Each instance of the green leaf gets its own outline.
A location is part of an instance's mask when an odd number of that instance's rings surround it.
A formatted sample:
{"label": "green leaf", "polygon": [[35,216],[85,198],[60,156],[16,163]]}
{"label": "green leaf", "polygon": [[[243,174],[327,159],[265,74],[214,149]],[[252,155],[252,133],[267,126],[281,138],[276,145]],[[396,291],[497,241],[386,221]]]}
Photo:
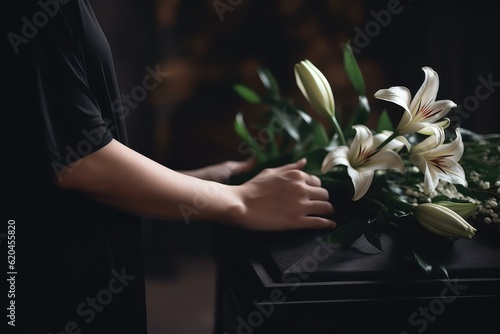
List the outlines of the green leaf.
{"label": "green leaf", "polygon": [[414,250],[413,253],[415,259],[417,263],[424,272],[428,275],[437,270],[439,270],[449,281],[449,275],[445,266],[441,264],[436,262],[433,258],[428,259],[426,255],[425,258],[423,254],[417,254],[417,250]]}
{"label": "green leaf", "polygon": [[325,242],[329,243],[333,243],[345,245],[350,245],[362,235],[365,231],[368,224],[367,220],[359,220],[347,223],[346,223],[338,227],[331,233],[326,237]]}
{"label": "green leaf", "polygon": [[301,141],[300,140],[300,135],[296,125],[291,121],[289,116],[283,111],[278,108],[272,108],[272,111],[275,116],[279,122],[279,123],[288,134],[291,137],[297,142]]}
{"label": "green leaf", "polygon": [[444,195],[439,195],[432,198],[432,203],[435,203],[441,201],[449,201],[450,199],[450,198]]}
{"label": "green leaf", "polygon": [[390,221],[394,216],[394,205],[390,205],[387,209],[382,208],[380,214],[374,219],[369,221],[370,227],[370,231],[379,232],[383,230],[388,226]]}
{"label": "green leaf", "polygon": [[281,152],[280,151],[278,147],[276,137],[276,133],[272,130],[273,128],[273,123],[274,121],[271,117],[269,120],[266,128],[261,130],[266,132],[266,135],[269,141],[267,146],[267,150],[269,157],[270,158],[274,158],[279,156]]}
{"label": "green leaf", "polygon": [[266,68],[259,68],[258,71],[258,75],[267,91],[268,91],[269,95],[275,99],[279,97],[280,93],[279,92],[279,86],[273,74]]}
{"label": "green leaf", "polygon": [[455,186],[459,193],[464,194],[462,195],[468,196],[474,198],[476,197],[476,195],[473,190],[467,187],[465,187],[459,184],[456,184]]}
{"label": "green leaf", "polygon": [[242,84],[237,84],[233,86],[233,89],[244,99],[248,102],[253,104],[257,104],[262,102],[261,97],[253,90],[246,86]]}
{"label": "green leaf", "polygon": [[379,133],[383,131],[389,131],[393,132],[394,130],[391,120],[387,111],[388,110],[384,110],[381,114],[379,119],[376,131]]}
{"label": "green leaf", "polygon": [[263,147],[262,147],[257,143],[248,130],[245,124],[242,113],[238,113],[235,118],[234,124],[234,128],[236,132],[240,137],[243,140],[249,145],[256,157],[259,162],[262,162],[266,160],[266,157],[263,151]]}
{"label": "green leaf", "polygon": [[313,147],[322,147],[320,148],[327,146],[329,143],[329,139],[326,131],[322,123],[314,123],[313,126],[313,141],[312,143]]}
{"label": "green leaf", "polygon": [[364,235],[369,243],[381,251],[383,251],[381,243],[379,238],[375,234],[371,232],[369,228],[365,230]]}
{"label": "green leaf", "polygon": [[359,99],[359,103],[355,113],[353,114],[345,128],[345,133],[347,138],[353,137],[355,132],[352,126],[358,124],[365,124],[368,119],[370,112],[370,107],[367,100],[366,96],[361,95],[357,98]]}
{"label": "green leaf", "polygon": [[419,266],[426,274],[430,274],[431,273],[433,269],[431,264],[430,264],[426,261],[420,256],[419,256],[415,250],[414,250],[413,254],[416,261]]}
{"label": "green leaf", "polygon": [[347,138],[354,137],[354,132],[352,126],[356,124],[365,124],[368,119],[370,112],[370,107],[366,95],[366,91],[363,76],[354,55],[351,47],[349,43],[346,43],[343,50],[344,62],[344,66],[347,74],[351,82],[358,93],[359,103],[356,111],[345,128],[345,134]]}
{"label": "green leaf", "polygon": [[344,66],[348,76],[354,87],[357,91],[360,96],[366,96],[365,85],[363,77],[360,69],[354,55],[351,47],[349,43],[346,43],[344,47],[343,53],[344,59]]}
{"label": "green leaf", "polygon": [[296,109],[297,114],[306,122],[304,123],[311,124],[313,120],[311,116],[303,111],[299,109]]}
{"label": "green leaf", "polygon": [[321,175],[321,166],[323,161],[325,157],[328,152],[322,148],[315,148],[310,151],[304,152],[305,151],[299,152],[294,153],[292,161],[296,161],[302,158],[307,158],[307,163],[305,167],[304,166],[304,171],[309,174],[317,175]]}

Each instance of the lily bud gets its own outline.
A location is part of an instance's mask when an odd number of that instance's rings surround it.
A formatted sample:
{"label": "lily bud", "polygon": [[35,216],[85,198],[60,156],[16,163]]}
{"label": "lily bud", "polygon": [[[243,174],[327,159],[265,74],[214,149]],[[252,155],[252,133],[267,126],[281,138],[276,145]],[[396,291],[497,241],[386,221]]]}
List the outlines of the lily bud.
{"label": "lily bud", "polygon": [[433,203],[424,203],[426,204],[421,204],[415,207],[413,213],[420,224],[429,231],[435,234],[447,237],[457,238],[459,237],[472,239],[471,238],[475,235],[476,229],[469,224],[457,213],[447,207]]}
{"label": "lily bud", "polygon": [[466,219],[472,216],[472,214],[476,211],[479,206],[478,204],[473,202],[461,203],[454,202],[448,201],[437,201],[439,202],[435,202],[435,204],[441,205],[446,207],[452,210],[458,214],[463,218]]}
{"label": "lily bud", "polygon": [[333,93],[331,88],[325,76],[308,60],[305,60],[295,65],[294,69],[296,81],[299,88],[307,100],[318,113],[328,117],[333,117],[335,114],[335,109]]}

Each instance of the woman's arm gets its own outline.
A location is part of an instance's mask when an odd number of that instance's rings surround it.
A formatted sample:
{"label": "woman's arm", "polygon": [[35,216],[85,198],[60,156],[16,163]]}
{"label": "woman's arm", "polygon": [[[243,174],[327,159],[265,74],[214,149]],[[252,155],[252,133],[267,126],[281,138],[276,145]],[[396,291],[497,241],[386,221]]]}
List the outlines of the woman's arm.
{"label": "woman's arm", "polygon": [[251,170],[255,166],[255,161],[250,160],[246,161],[227,161],[213,165],[208,166],[193,170],[177,171],[183,174],[199,178],[204,180],[220,182],[225,182],[229,180],[231,176],[243,173]]}
{"label": "woman's arm", "polygon": [[138,215],[166,219],[183,219],[188,213],[190,219],[216,221],[233,224],[250,229],[269,230],[279,230],[309,228],[330,228],[336,226],[333,221],[316,215],[329,215],[332,211],[327,191],[320,187],[320,180],[299,170],[305,166],[304,161],[264,171],[243,185],[234,186],[203,180],[176,172],[161,165],[116,141],[112,140],[109,144],[97,151],[81,159],[78,164],[59,181],[54,181],[63,189],[80,192],[105,204]]}

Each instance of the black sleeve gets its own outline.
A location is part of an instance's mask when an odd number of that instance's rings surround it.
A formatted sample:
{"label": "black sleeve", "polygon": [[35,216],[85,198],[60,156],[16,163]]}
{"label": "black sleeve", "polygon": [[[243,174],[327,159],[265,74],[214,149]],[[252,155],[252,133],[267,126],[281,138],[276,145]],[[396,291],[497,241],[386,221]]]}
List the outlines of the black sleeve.
{"label": "black sleeve", "polygon": [[95,95],[90,87],[88,78],[89,74],[82,44],[82,35],[81,16],[76,0],[61,6],[57,15],[50,19],[49,23],[38,32],[39,36],[31,40],[33,53],[33,63],[35,82],[35,101],[39,107],[41,132],[45,141],[48,163],[56,173],[64,166],[71,165],[81,158],[101,148],[110,142],[113,137],[109,129],[109,125],[103,119],[99,104]]}

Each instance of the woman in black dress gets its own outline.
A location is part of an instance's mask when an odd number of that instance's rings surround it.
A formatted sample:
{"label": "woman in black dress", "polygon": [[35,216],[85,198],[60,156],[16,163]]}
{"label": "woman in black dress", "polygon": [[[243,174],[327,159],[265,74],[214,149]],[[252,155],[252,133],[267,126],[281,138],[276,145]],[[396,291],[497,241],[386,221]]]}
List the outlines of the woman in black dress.
{"label": "woman in black dress", "polygon": [[233,174],[252,168],[250,163],[229,162],[182,174],[161,165],[128,148],[123,113],[113,102],[120,98],[110,48],[87,0],[2,0],[2,126],[2,198],[6,198],[3,221],[16,220],[16,270],[15,327],[19,333],[146,333],[145,293],[141,257],[139,216],[167,219],[182,219],[181,205],[192,207],[195,199],[205,195],[208,203],[190,218],[225,223],[251,229],[276,230],[335,227],[335,222],[321,217],[332,213],[327,192],[321,188],[319,179],[301,171],[305,161],[267,170],[241,186],[231,186],[210,180],[210,175]]}

